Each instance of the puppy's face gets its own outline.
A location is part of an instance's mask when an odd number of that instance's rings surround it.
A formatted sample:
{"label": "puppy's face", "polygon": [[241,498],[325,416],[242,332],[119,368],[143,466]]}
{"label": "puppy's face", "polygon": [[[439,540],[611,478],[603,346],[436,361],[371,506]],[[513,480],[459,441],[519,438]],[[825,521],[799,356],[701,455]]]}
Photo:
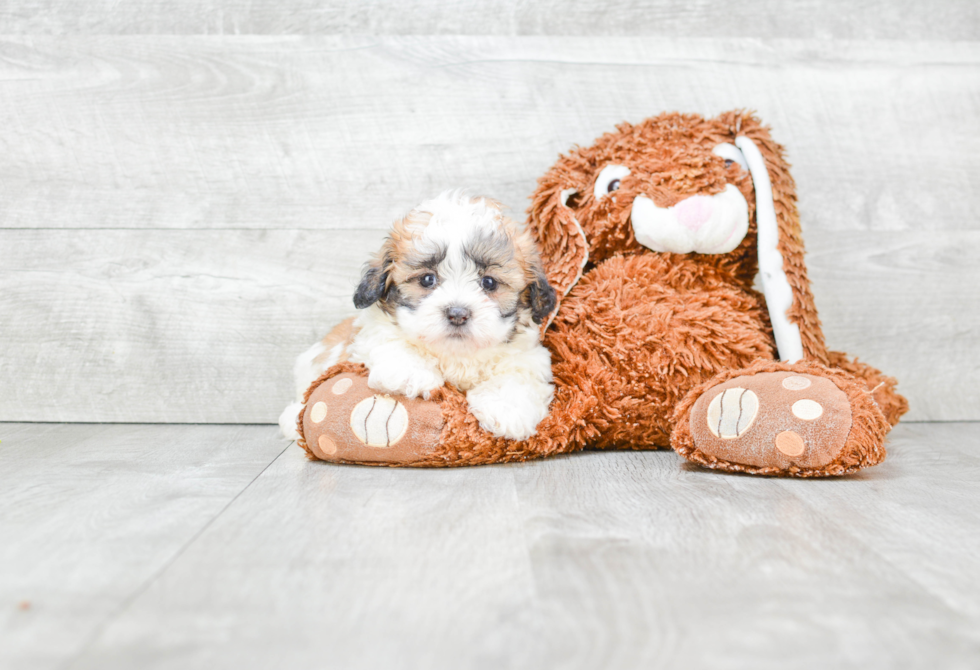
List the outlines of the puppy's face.
{"label": "puppy's face", "polygon": [[375,304],[394,318],[409,339],[435,352],[462,355],[509,341],[519,330],[541,322],[555,306],[555,293],[547,283],[533,239],[529,233],[501,214],[499,204],[483,198],[474,198],[456,193],[446,193],[420,205],[396,224],[379,253],[366,268],[354,298],[355,306],[362,308]]}

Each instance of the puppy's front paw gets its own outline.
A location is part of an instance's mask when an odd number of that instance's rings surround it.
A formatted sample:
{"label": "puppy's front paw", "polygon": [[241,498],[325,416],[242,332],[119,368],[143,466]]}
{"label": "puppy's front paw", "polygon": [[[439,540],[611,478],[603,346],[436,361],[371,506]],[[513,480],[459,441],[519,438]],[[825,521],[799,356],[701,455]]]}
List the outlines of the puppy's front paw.
{"label": "puppy's front paw", "polygon": [[516,440],[524,440],[535,434],[537,425],[547,414],[552,396],[552,385],[529,384],[517,382],[507,382],[502,384],[478,386],[467,393],[468,404],[471,412],[479,421],[481,427],[496,436]]}
{"label": "puppy's front paw", "polygon": [[441,375],[424,367],[384,366],[370,370],[368,385],[373,389],[393,394],[400,394],[410,398],[421,396],[425,399],[429,399],[431,392],[443,386],[444,380]]}

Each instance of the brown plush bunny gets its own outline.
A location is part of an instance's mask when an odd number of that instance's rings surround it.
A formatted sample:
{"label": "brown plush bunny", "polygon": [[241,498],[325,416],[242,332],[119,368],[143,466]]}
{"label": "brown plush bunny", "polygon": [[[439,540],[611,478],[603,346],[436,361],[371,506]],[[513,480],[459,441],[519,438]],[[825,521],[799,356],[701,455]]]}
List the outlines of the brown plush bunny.
{"label": "brown plush bunny", "polygon": [[[522,460],[583,449],[653,449],[671,447],[690,460],[712,468],[761,474],[805,477],[847,474],[885,459],[884,436],[907,409],[906,400],[895,392],[895,380],[864,364],[827,350],[807,278],[794,185],[781,150],[755,116],[737,110],[709,120],[695,115],[666,114],[632,125],[624,123],[589,146],[564,155],[539,181],[529,212],[529,227],[538,241],[549,284],[557,290],[558,305],[543,335],[552,357],[556,397],[533,437],[521,442],[492,437],[467,411],[465,395],[447,386],[429,400],[382,397],[367,387],[364,367],[343,362],[333,367],[310,386],[299,422],[301,444],[314,459],[388,465],[457,466]],[[386,439],[365,441],[369,426],[351,426],[364,403],[383,407],[375,418]],[[758,274],[763,292],[753,287]]]}

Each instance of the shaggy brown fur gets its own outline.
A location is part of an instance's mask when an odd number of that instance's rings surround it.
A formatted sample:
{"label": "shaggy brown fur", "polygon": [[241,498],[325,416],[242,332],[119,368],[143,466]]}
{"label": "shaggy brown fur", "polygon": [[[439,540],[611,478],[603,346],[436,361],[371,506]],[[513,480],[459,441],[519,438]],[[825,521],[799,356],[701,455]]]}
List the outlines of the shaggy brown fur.
{"label": "shaggy brown fur", "polygon": [[[538,241],[548,280],[558,292],[560,306],[543,340],[552,353],[556,390],[551,410],[531,439],[520,443],[491,437],[468,412],[464,394],[447,387],[440,400],[445,422],[436,448],[418,456],[417,466],[452,466],[523,460],[583,449],[654,449],[672,446],[683,456],[708,467],[735,471],[805,477],[845,474],[882,461],[884,435],[907,409],[907,401],[895,392],[895,380],[843,354],[827,350],[807,276],[794,185],[781,149],[754,115],[736,110],[708,120],[695,115],[665,114],[634,125],[624,123],[586,148],[578,148],[558,161],[539,181],[529,212],[529,226]],[[686,416],[703,391],[735,376],[776,370],[788,370],[830,378],[851,400],[853,423],[844,449],[834,463],[819,469],[767,470],[707,457],[694,446]],[[750,226],[744,241],[731,253],[714,255],[656,253],[636,243],[629,217],[633,198],[642,193],[664,208],[690,196],[718,194],[728,183],[738,187],[749,204]],[[764,297],[752,287],[758,270],[754,187],[749,173],[711,152],[720,143],[732,143],[739,134],[750,137],[762,152],[771,178],[780,236],[778,246],[795,300],[786,314],[800,329],[805,360],[793,365],[775,362],[776,351]],[[592,186],[600,169],[611,163],[631,168],[613,197],[595,199]],[[577,192],[565,206],[560,198],[572,188]],[[325,380],[348,366],[328,370]]]}

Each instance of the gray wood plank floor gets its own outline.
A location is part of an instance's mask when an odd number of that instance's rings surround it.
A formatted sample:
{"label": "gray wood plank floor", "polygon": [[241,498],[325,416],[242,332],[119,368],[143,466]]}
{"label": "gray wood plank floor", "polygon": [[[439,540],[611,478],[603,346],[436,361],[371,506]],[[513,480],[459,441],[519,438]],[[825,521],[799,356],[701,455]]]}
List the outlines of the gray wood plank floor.
{"label": "gray wood plank floor", "polygon": [[894,431],[886,463],[851,478],[818,481],[772,480],[719,474],[689,466],[671,452],[588,453],[542,462],[461,470],[426,471],[340,467],[306,461],[299,449],[277,439],[274,426],[201,426],[0,424],[0,666],[7,668],[820,668],[977,668],[980,657],[980,423],[902,424]]}

